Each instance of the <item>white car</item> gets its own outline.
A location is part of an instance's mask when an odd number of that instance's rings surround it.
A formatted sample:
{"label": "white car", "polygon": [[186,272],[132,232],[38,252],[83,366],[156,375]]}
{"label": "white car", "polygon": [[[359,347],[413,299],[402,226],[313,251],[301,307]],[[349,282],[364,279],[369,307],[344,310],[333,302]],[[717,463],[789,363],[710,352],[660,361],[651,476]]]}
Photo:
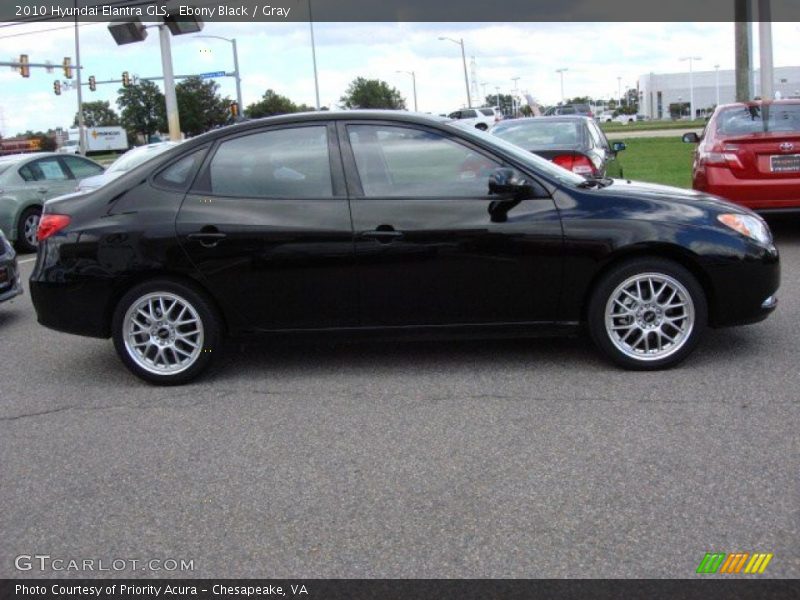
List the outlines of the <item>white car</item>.
{"label": "white car", "polygon": [[482,107],[480,108],[466,108],[457,110],[450,113],[448,117],[452,119],[458,120],[465,125],[471,125],[478,129],[485,131],[492,127],[498,122],[502,120],[502,114],[497,108],[489,107]]}
{"label": "white car", "polygon": [[117,178],[133,168],[158,155],[181,142],[166,141],[140,146],[130,150],[122,155],[105,170],[102,174],[82,179],[78,184],[76,191],[81,192],[87,192],[96,189]]}

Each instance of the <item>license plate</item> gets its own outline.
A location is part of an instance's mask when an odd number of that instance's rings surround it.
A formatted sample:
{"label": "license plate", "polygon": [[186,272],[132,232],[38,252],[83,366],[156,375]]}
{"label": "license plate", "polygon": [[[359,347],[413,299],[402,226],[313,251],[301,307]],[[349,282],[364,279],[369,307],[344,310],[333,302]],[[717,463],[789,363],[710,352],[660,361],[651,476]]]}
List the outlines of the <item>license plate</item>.
{"label": "license plate", "polygon": [[800,154],[796,154],[794,155],[774,155],[770,157],[770,168],[772,172],[800,172]]}

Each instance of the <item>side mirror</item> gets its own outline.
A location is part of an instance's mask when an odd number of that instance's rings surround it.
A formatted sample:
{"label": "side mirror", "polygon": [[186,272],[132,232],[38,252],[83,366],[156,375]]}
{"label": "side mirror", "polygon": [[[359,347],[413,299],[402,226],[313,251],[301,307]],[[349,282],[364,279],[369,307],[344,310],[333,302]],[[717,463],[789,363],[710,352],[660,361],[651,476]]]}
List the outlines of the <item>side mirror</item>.
{"label": "side mirror", "polygon": [[489,193],[493,195],[510,196],[516,199],[521,199],[533,193],[533,189],[529,182],[519,173],[513,169],[509,168],[496,168],[491,173],[489,177]]}
{"label": "side mirror", "polygon": [[625,143],[623,142],[615,142],[612,144],[612,148],[614,152],[619,152],[625,150],[627,147]]}
{"label": "side mirror", "polygon": [[699,143],[700,139],[698,135],[694,132],[684,133],[681,140],[685,143]]}

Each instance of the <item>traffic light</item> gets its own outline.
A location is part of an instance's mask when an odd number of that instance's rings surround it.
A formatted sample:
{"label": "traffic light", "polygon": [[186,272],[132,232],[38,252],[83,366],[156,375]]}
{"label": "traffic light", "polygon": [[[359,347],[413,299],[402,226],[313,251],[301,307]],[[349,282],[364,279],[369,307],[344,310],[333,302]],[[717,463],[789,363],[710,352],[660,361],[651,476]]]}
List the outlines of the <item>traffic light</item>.
{"label": "traffic light", "polygon": [[92,76],[89,76],[88,83],[90,91],[96,91],[96,79],[94,75],[90,75]]}
{"label": "traffic light", "polygon": [[61,95],[61,83],[59,80],[55,80],[53,84],[53,89],[55,94],[57,95]]}
{"label": "traffic light", "polygon": [[130,76],[128,71],[123,71],[122,74],[122,85],[125,87],[129,87],[131,84]]}
{"label": "traffic light", "polygon": [[19,58],[20,68],[20,73],[22,77],[27,78],[30,76],[29,58],[27,54],[21,54]]}
{"label": "traffic light", "polygon": [[232,118],[236,119],[239,115],[239,107],[238,102],[234,101],[232,102],[231,102],[229,107],[230,109],[230,114]]}
{"label": "traffic light", "polygon": [[63,71],[65,78],[70,79],[73,77],[71,62],[71,57],[64,57],[62,64]]}

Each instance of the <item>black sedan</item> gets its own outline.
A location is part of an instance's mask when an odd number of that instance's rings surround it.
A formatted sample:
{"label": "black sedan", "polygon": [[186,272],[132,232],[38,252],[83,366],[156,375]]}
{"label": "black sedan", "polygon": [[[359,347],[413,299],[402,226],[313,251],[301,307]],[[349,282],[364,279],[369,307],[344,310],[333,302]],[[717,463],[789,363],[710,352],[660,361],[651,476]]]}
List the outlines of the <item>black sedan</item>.
{"label": "black sedan", "polygon": [[3,234],[2,230],[0,230],[0,303],[11,299],[23,293],[19,274],[15,251]]}
{"label": "black sedan", "polygon": [[603,132],[592,118],[581,116],[556,116],[521,119],[501,122],[492,129],[491,133],[524,149],[532,152],[578,174],[588,177],[623,177],[623,171],[618,158],[618,153],[627,147],[621,142],[610,143]]}
{"label": "black sedan", "polygon": [[189,140],[95,191],[48,201],[40,226],[37,260],[31,279],[31,294],[41,325],[86,336],[111,337],[122,360],[136,375],[154,383],[175,384],[195,378],[220,352],[224,337],[256,332],[273,335],[469,336],[576,333],[585,325],[600,350],[624,368],[655,369],[675,365],[693,350],[707,325],[714,327],[759,321],[775,309],[780,262],[767,225],[751,211],[694,191],[613,180],[586,179],[496,137],[453,127],[441,121],[396,111],[344,111],[288,115],[234,125]]}

